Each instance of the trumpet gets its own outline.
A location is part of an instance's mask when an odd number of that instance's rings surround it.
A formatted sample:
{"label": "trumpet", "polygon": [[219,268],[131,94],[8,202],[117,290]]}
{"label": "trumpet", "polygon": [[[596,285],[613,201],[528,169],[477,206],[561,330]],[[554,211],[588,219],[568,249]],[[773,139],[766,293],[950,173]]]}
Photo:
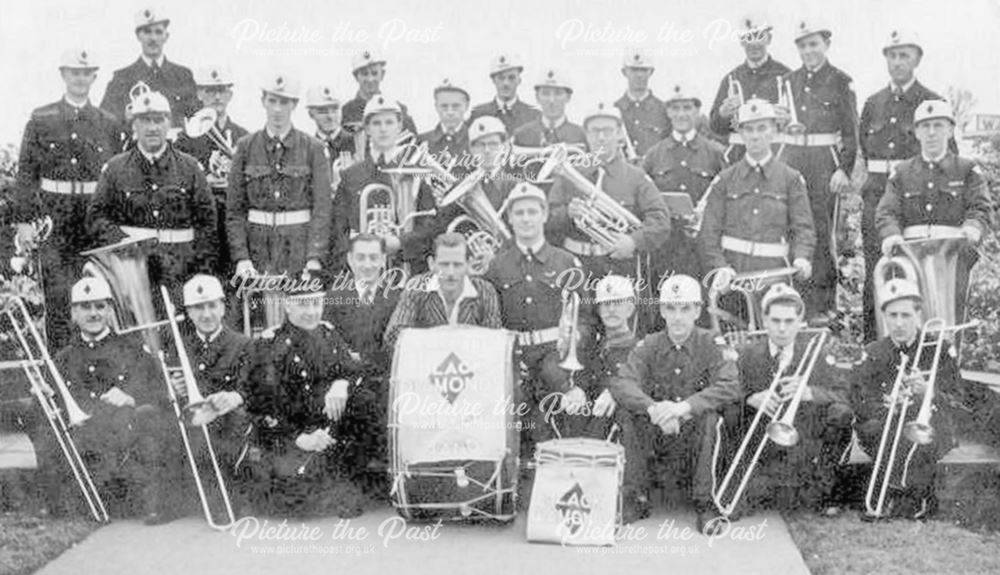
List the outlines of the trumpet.
{"label": "trumpet", "polygon": [[[909,462],[917,446],[932,443],[934,439],[934,430],[930,422],[933,406],[938,368],[947,333],[975,327],[980,322],[974,321],[950,327],[943,318],[934,318],[923,323],[919,337],[917,349],[912,360],[903,353],[888,400],[889,404],[865,497],[866,512],[871,516],[880,517],[884,515],[885,500],[897,462],[900,438],[904,435],[913,444],[908,453],[899,481],[900,485],[906,486]],[[905,380],[908,375],[918,375],[926,380],[927,384],[919,410],[914,420],[905,423],[905,416],[911,404],[910,394],[904,391]],[[925,352],[933,353],[930,369],[921,370],[920,365],[926,362]]]}
{"label": "trumpet", "polygon": [[200,110],[185,122],[185,132],[188,137],[193,138],[198,138],[205,135],[218,149],[227,158],[232,159],[235,154],[235,149],[228,131],[224,136],[217,126],[218,114],[215,109],[206,107]]}
{"label": "trumpet", "polygon": [[547,160],[538,174],[538,179],[543,180],[553,173],[557,174],[568,180],[576,191],[580,193],[587,205],[587,213],[575,222],[578,229],[588,236],[596,243],[606,248],[613,248],[622,236],[628,234],[642,225],[641,220],[581,174],[570,163],[567,149],[562,145],[557,145],[560,149]]}
{"label": "trumpet", "polygon": [[739,104],[741,107],[745,102],[745,98],[741,83],[738,79],[734,78],[732,74],[727,76],[728,82],[728,89],[727,94],[728,98],[737,97]]}
{"label": "trumpet", "polygon": [[790,116],[790,120],[785,129],[786,133],[790,135],[800,135],[805,133],[807,129],[805,125],[799,121],[797,113],[792,86],[790,81],[779,76],[776,80],[778,89],[778,100],[780,105],[788,108]]}
{"label": "trumpet", "polygon": [[565,357],[559,365],[559,367],[572,373],[583,369],[584,367],[579,361],[577,355],[576,342],[579,337],[579,315],[580,297],[578,293],[567,290],[562,290],[562,312],[559,323],[559,329],[561,340],[560,348],[565,350]]}
{"label": "trumpet", "polygon": [[[90,418],[74,399],[55,365],[42,337],[34,323],[22,299],[16,296],[7,302],[4,310],[13,328],[14,333],[26,358],[19,362],[30,384],[31,393],[35,396],[55,436],[58,444],[82,493],[93,518],[99,522],[109,522],[109,516],[102,498],[70,432],[70,428],[82,425]],[[65,411],[65,416],[53,396],[52,386],[47,383],[42,367],[46,368],[48,379],[52,381],[61,398]]]}
{"label": "trumpet", "polygon": [[[799,434],[793,424],[810,377],[828,336],[828,331],[811,337],[805,348],[794,373],[784,376],[785,366],[780,367],[775,375],[763,401],[751,423],[740,445],[720,486],[713,493],[713,499],[720,513],[728,517],[735,511],[765,448],[769,441],[786,448],[796,445],[799,440]],[[759,437],[758,430],[765,414],[765,408],[780,392],[782,385],[789,382],[796,382],[797,387],[793,396],[788,402],[783,404],[770,416],[770,420],[765,427],[765,433]],[[751,453],[750,444],[756,439],[758,443]],[[742,467],[743,469],[738,481],[735,480]]]}

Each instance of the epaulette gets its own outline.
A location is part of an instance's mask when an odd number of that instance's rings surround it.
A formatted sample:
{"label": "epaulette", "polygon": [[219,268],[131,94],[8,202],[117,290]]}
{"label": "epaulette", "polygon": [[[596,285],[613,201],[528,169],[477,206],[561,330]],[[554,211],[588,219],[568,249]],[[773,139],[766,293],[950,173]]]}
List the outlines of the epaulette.
{"label": "epaulette", "polygon": [[40,119],[59,115],[58,103],[53,103],[37,108],[32,111],[32,119]]}

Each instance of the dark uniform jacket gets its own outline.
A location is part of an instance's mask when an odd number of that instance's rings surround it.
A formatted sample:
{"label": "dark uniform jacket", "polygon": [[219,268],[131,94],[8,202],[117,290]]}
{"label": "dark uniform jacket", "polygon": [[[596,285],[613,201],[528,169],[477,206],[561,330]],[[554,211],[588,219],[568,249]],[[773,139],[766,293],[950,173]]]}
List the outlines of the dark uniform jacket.
{"label": "dark uniform jacket", "polygon": [[429,151],[439,164],[447,169],[450,158],[462,159],[464,155],[469,153],[468,124],[464,121],[453,134],[446,134],[440,123],[432,130],[419,135],[417,139],[418,144],[426,143]]}
{"label": "dark uniform jacket", "polygon": [[626,93],[613,103],[621,112],[627,134],[638,157],[643,157],[653,146],[671,133],[672,125],[666,111],[666,104],[650,92],[641,100],[635,101]]}
{"label": "dark uniform jacket", "polygon": [[223,325],[219,333],[204,340],[193,328],[184,333],[184,344],[201,393],[206,397],[219,391],[235,391],[245,394],[251,366],[251,342],[250,338]]}
{"label": "dark uniform jacket", "polygon": [[331,162],[336,160],[343,153],[347,153],[353,156],[356,150],[354,136],[343,129],[339,129],[336,133],[331,136],[322,134],[317,132],[315,137],[326,146]]}
{"label": "dark uniform jacket", "polygon": [[194,241],[185,243],[161,243],[154,249],[161,257],[161,277],[172,282],[179,281],[195,273],[210,273],[214,269],[217,239],[214,201],[201,168],[193,157],[178,151],[168,144],[166,150],[153,164],[136,148],[113,157],[102,174],[88,214],[89,228],[102,245],[112,244],[126,236],[118,226],[131,226],[159,230],[174,230],[193,229]]}
{"label": "dark uniform jacket", "polygon": [[145,352],[138,339],[125,335],[118,335],[110,332],[98,341],[85,341],[78,332],[71,343],[57,353],[53,359],[60,374],[63,378],[71,395],[85,413],[92,413],[101,410],[106,404],[99,398],[114,387],[133,397],[137,406],[164,403],[167,393],[161,372],[153,356]]}
{"label": "dark uniform jacket", "polygon": [[916,80],[906,91],[899,95],[894,94],[890,86],[885,87],[869,97],[865,103],[861,114],[859,128],[861,152],[864,160],[904,160],[920,154],[920,145],[916,137],[913,122],[915,110],[922,101],[941,98]]}
{"label": "dark uniform jacket", "polygon": [[328,427],[331,422],[323,412],[326,394],[336,380],[343,379],[354,384],[358,367],[351,359],[344,343],[331,325],[324,323],[310,332],[286,323],[254,342],[253,362],[247,394],[247,410],[257,421],[258,438],[265,447],[292,441],[301,434]]}
{"label": "dark uniform jacket", "polygon": [[518,98],[510,107],[501,109],[495,98],[493,100],[476,106],[472,110],[470,116],[470,122],[481,116],[493,116],[501,120],[505,126],[508,136],[512,135],[518,127],[541,118],[541,112],[535,107],[523,102]]}
{"label": "dark uniform jacket", "polygon": [[666,332],[658,332],[647,336],[634,348],[609,386],[619,405],[634,413],[641,414],[658,401],[687,401],[692,406],[692,414],[696,416],[711,410],[715,410],[739,399],[741,391],[736,364],[722,355],[725,348],[709,330],[695,327],[688,339],[680,345],[673,344]]}
{"label": "dark uniform jacket", "polygon": [[731,266],[738,272],[780,267],[785,264],[772,258],[755,257],[733,252],[724,252],[721,246],[721,239],[724,235],[751,242],[778,243],[790,243],[789,260],[804,258],[811,261],[816,242],[813,220],[805,183],[801,175],[786,164],[772,157],[759,172],[744,160],[722,171],[712,183],[698,240],[706,270]]}
{"label": "dark uniform jacket", "polygon": [[581,354],[585,368],[578,374],[574,375],[574,380],[586,393],[589,400],[594,400],[606,389],[610,388],[611,381],[616,377],[622,365],[626,362],[631,351],[638,343],[637,338],[629,334],[625,337],[611,341],[604,336],[590,354]]}
{"label": "dark uniform jacket", "polygon": [[934,225],[955,226],[972,225],[984,232],[988,231],[992,223],[993,207],[985,177],[974,161],[960,157],[948,152],[940,162],[929,163],[920,156],[911,158],[898,166],[888,181],[885,193],[878,205],[875,217],[875,222],[881,238],[900,233],[907,227],[917,225]]}
{"label": "dark uniform jacket", "polygon": [[[279,144],[262,129],[239,140],[230,174],[227,195],[227,227],[231,256],[234,261],[250,260],[259,272],[296,274],[304,268],[307,261],[313,259],[324,261],[329,250],[331,209],[331,162],[323,145],[313,137],[293,128]],[[248,210],[259,210],[270,213],[309,210],[311,214],[307,224],[272,226],[252,224],[248,221]]]}
{"label": "dark uniform jacket", "polygon": [[324,308],[324,319],[330,322],[346,344],[350,351],[359,354],[366,373],[370,375],[384,375],[390,370],[391,350],[386,347],[383,337],[390,318],[400,298],[400,290],[390,286],[381,286],[376,289],[370,302],[362,302],[352,280],[341,286],[336,286],[329,290],[327,302]]}
{"label": "dark uniform jacket", "polygon": [[692,202],[696,205],[714,178],[725,166],[723,158],[723,147],[701,135],[696,135],[694,139],[683,144],[669,135],[645,153],[642,164],[643,169],[661,192],[686,192],[691,196]]}
{"label": "dark uniform jacket", "polygon": [[721,81],[709,116],[711,131],[725,138],[734,132],[733,119],[736,115],[725,117],[721,115],[720,110],[723,102],[729,95],[729,77],[740,83],[745,101],[752,99],[763,99],[776,104],[778,99],[777,79],[787,74],[790,70],[787,66],[769,56],[759,67],[751,68],[745,61],[728,73]]}
{"label": "dark uniform jacket", "polygon": [[[751,395],[768,389],[771,385],[779,365],[778,359],[774,358],[771,354],[768,338],[763,338],[740,349],[738,363],[740,378],[743,388],[743,403]],[[838,403],[846,406],[849,400],[848,383],[835,373],[832,362],[833,358],[824,348],[818,357],[808,383],[813,395],[812,403],[819,405]],[[784,369],[785,375],[795,371],[799,364],[808,341],[800,337],[795,341],[791,362]]]}
{"label": "dark uniform jacket", "polygon": [[[206,134],[195,138],[190,138],[182,131],[174,145],[178,149],[195,157],[207,174],[210,170],[210,159],[213,152],[219,151],[219,147]],[[228,139],[234,149],[238,141],[248,134],[247,130],[230,119],[227,119],[226,125],[218,128],[223,137]]]}
{"label": "dark uniform jacket", "polygon": [[[368,101],[358,92],[354,98],[346,103],[342,109],[342,126],[348,126],[352,124],[359,124],[363,122],[364,116],[364,109]],[[402,110],[402,120],[403,130],[416,135],[418,131],[412,118],[407,112],[407,108],[404,104],[397,102]]]}
{"label": "dark uniform jacket", "polygon": [[144,81],[152,91],[161,93],[167,98],[171,109],[174,127],[182,127],[185,119],[191,116],[202,107],[197,97],[196,87],[191,70],[186,67],[176,64],[164,58],[162,67],[155,71],[140,57],[132,64],[114,72],[103,97],[100,107],[124,122],[125,118],[125,107],[130,101],[129,93],[138,81]]}
{"label": "dark uniform jacket", "polygon": [[850,177],[853,171],[858,149],[857,124],[857,103],[851,77],[828,62],[814,72],[802,67],[785,75],[791,84],[798,121],[805,125],[808,134],[839,133],[842,141],[836,150],[836,165]]}
{"label": "dark uniform jacket", "polygon": [[526,147],[543,147],[558,143],[577,144],[587,147],[586,136],[582,127],[566,120],[554,129],[549,129],[543,123],[543,119],[539,118],[523,125],[516,129],[513,135],[513,141],[514,145]]}

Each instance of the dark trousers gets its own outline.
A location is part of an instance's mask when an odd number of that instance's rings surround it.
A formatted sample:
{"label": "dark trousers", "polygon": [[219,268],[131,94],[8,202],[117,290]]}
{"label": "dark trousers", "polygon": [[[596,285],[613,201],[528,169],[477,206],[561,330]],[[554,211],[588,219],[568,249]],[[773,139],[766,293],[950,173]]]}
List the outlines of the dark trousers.
{"label": "dark trousers", "polygon": [[871,342],[878,339],[878,330],[876,320],[874,277],[875,265],[881,257],[881,239],[875,225],[875,210],[884,193],[887,177],[883,174],[869,174],[862,189],[863,207],[861,223],[861,228],[865,265],[865,276],[862,295],[863,299],[863,326],[865,342]]}
{"label": "dark trousers", "polygon": [[529,459],[533,456],[535,444],[556,437],[555,432],[543,409],[559,404],[550,398],[554,393],[566,391],[569,381],[569,372],[559,367],[561,360],[556,343],[553,342],[519,349],[520,362],[522,366],[521,388],[515,392],[516,405],[525,405],[525,412],[521,420],[521,455]]}

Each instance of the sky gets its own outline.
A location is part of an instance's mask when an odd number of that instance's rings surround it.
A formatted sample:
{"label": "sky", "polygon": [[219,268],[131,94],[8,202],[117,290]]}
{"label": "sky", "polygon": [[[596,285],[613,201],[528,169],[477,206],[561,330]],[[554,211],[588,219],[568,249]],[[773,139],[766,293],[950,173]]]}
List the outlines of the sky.
{"label": "sky", "polygon": [[[256,0],[217,2],[186,0],[149,4],[133,0],[104,0],[101,4],[71,0],[36,0],[6,3],[0,26],[0,68],[7,78],[0,121],[0,144],[18,141],[32,109],[60,98],[63,86],[57,69],[61,51],[79,46],[96,54],[102,64],[91,97],[98,104],[113,71],[134,62],[139,53],[133,22],[135,12],[149,5],[172,19],[166,57],[191,68],[212,64],[228,65],[237,80],[230,115],[250,130],[263,126],[259,87],[264,77],[276,71],[299,78],[303,85],[330,84],[345,103],[358,90],[350,69],[352,55],[369,48],[389,60],[382,92],[407,104],[421,131],[436,124],[431,90],[445,78],[471,91],[473,104],[491,99],[494,90],[488,76],[489,60],[501,51],[519,54],[526,66],[520,96],[532,102],[532,86],[543,67],[555,66],[567,72],[575,89],[567,116],[576,121],[599,101],[614,101],[624,91],[620,56],[626,48],[642,47],[656,63],[651,89],[663,95],[676,82],[691,86],[709,105],[723,76],[744,57],[734,35],[735,23],[748,12],[764,13],[775,28],[771,54],[793,68],[800,65],[790,31],[799,20],[819,17],[833,32],[830,61],[853,77],[860,104],[888,81],[881,49],[893,28],[915,29],[923,41],[926,56],[916,74],[923,83],[943,94],[949,85],[968,88],[977,100],[976,112],[1000,113],[1000,33],[1000,0],[914,0],[770,1],[701,0],[697,2],[618,0],[524,0],[388,2],[384,0],[349,2],[322,0]],[[294,118],[295,125],[312,133],[313,127],[301,105]]]}

